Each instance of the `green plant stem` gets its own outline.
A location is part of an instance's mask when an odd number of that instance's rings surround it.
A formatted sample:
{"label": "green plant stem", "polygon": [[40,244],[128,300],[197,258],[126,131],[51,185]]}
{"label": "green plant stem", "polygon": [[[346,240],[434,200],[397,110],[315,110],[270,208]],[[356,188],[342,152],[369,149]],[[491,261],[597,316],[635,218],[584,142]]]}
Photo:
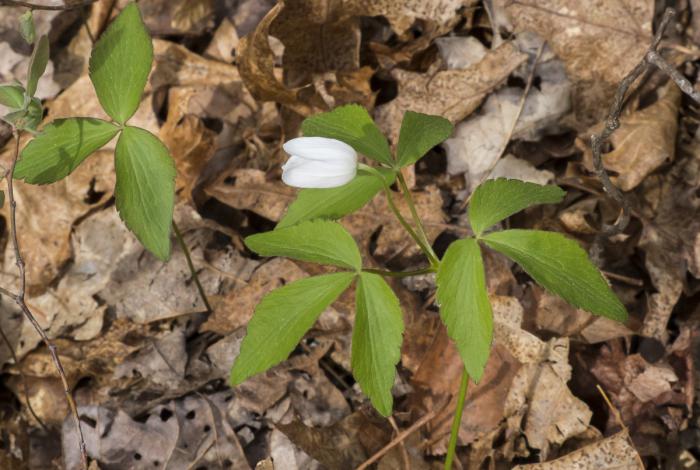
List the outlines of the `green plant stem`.
{"label": "green plant stem", "polygon": [[374,273],[382,276],[393,277],[407,277],[425,274],[437,271],[432,267],[417,270],[409,271],[397,272],[378,269],[368,268],[364,268],[362,272]]}
{"label": "green plant stem", "polygon": [[208,312],[212,312],[213,310],[208,300],[207,296],[199,279],[199,277],[192,260],[190,252],[178,227],[174,220],[173,220],[172,224],[175,235],[179,245],[181,248],[186,258],[187,263],[200,296]]}
{"label": "green plant stem", "polygon": [[398,171],[397,176],[402,192],[404,198],[409,207],[410,210],[419,234],[430,253],[431,264],[435,266],[439,265],[439,259],[432,248],[421,220],[417,212],[414,202],[407,184],[400,170]]}
{"label": "green plant stem", "polygon": [[465,368],[462,373],[460,388],[458,394],[458,398],[454,418],[452,424],[449,443],[444,468],[446,470],[451,470],[455,455],[459,430],[462,418],[464,405],[467,393],[469,380],[469,375]]}
{"label": "green plant stem", "polygon": [[429,260],[433,268],[439,262],[432,251],[432,248],[425,244],[422,238],[418,236],[418,235],[411,226],[401,214],[395,204],[393,200],[391,192],[388,186],[384,185],[384,189],[389,206],[392,211],[400,223],[419,246]]}

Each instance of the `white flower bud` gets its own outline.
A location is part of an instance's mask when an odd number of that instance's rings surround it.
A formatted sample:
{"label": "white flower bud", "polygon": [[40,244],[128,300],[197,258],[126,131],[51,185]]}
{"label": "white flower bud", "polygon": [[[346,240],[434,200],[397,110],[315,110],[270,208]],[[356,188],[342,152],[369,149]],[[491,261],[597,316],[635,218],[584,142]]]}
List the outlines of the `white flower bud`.
{"label": "white flower bud", "polygon": [[288,185],[301,188],[329,188],[341,186],[349,182],[355,177],[357,170],[357,154],[353,148],[342,141],[321,137],[299,137],[286,142],[283,147],[290,156],[289,160],[282,166],[282,181]]}

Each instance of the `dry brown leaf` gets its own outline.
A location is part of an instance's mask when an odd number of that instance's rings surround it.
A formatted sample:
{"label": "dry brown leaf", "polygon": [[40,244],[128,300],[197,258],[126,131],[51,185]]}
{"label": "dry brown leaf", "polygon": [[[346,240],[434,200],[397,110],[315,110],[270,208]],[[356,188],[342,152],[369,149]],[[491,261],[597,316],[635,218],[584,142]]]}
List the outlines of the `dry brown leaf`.
{"label": "dry brown leaf", "polygon": [[[630,191],[639,185],[645,177],[665,163],[674,160],[678,119],[677,116],[680,103],[681,92],[673,82],[669,82],[661,91],[661,97],[652,105],[622,117],[620,121],[620,128],[608,139],[615,149],[603,155],[603,161],[605,168],[618,174],[613,180],[617,186],[624,191]],[[600,124],[590,129],[586,135],[598,134],[604,125]],[[589,147],[585,145],[587,161],[591,164],[592,158]]]}
{"label": "dry brown leaf", "polygon": [[392,75],[398,82],[398,96],[388,103],[377,107],[375,114],[377,122],[393,142],[397,141],[399,128],[404,112],[408,110],[430,114],[443,116],[454,123],[462,120],[477,108],[485,97],[495,88],[503,83],[511,72],[526,60],[527,55],[520,52],[513,43],[508,42],[488,52],[480,62],[466,69],[441,71],[433,74],[420,73],[399,69],[392,70]]}
{"label": "dry brown leaf", "polygon": [[631,442],[627,432],[622,431],[614,435],[584,447],[551,462],[515,466],[512,470],[586,470],[590,469],[609,470],[644,470],[644,466],[639,455]]}
{"label": "dry brown leaf", "polygon": [[619,82],[642,58],[650,42],[654,4],[653,0],[627,0],[600,2],[596,0],[494,0],[494,6],[510,24],[501,25],[513,30],[513,32],[533,31],[544,38],[566,65],[568,77],[573,83],[573,107],[578,123],[584,129],[600,121],[606,112],[613,94]]}
{"label": "dry brown leaf", "polygon": [[252,169],[239,169],[221,177],[214,183],[205,189],[206,194],[235,209],[252,211],[268,219],[276,222],[280,220],[287,207],[294,199],[296,190],[278,181],[269,181],[265,172]]}

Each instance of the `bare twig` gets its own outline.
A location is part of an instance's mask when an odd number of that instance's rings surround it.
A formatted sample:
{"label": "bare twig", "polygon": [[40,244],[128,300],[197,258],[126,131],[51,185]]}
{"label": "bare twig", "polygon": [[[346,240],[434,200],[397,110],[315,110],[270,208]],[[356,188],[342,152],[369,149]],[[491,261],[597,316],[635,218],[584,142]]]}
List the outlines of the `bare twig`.
{"label": "bare twig", "polygon": [[621,213],[613,225],[604,224],[602,230],[603,234],[610,236],[618,234],[624,231],[630,221],[630,208],[627,200],[622,193],[611,181],[602,161],[602,146],[620,125],[620,117],[627,93],[632,84],[653,65],[669,76],[683,92],[696,101],[700,103],[700,92],[696,91],[688,80],[667,62],[658,52],[658,48],[664,33],[675,14],[675,10],[667,8],[664,13],[656,34],[653,39],[649,48],[640,62],[620,83],[613,99],[605,125],[600,134],[590,136],[594,168],[596,174],[601,181],[605,191],[621,208]]}
{"label": "bare twig", "polygon": [[22,370],[20,363],[16,355],[13,347],[1,326],[0,328],[0,335],[3,341],[10,353],[14,362],[17,367],[23,385],[23,389],[27,406],[31,414],[43,429],[48,432],[48,428],[40,417],[36,413],[31,404],[30,400],[28,382],[26,376]]}
{"label": "bare twig", "polygon": [[393,448],[398,445],[414,432],[423,426],[442,410],[443,407],[437,407],[422,417],[408,428],[399,434],[390,442],[367,460],[355,469],[357,470],[364,470],[377,461]]}
{"label": "bare twig", "polygon": [[50,341],[45,332],[28,307],[25,302],[26,278],[25,265],[21,253],[17,234],[16,213],[16,202],[14,197],[13,184],[14,173],[19,155],[20,140],[19,131],[13,129],[13,136],[16,142],[12,164],[9,170],[6,174],[8,199],[10,215],[10,237],[12,241],[17,266],[19,273],[19,290],[14,299],[26,318],[32,325],[49,351],[54,364],[62,383],[64,393],[72,414],[77,430],[82,465],[84,469],[88,469],[88,460],[86,447],[80,424],[80,420],[76,404],[73,398],[64,369],[58,354],[56,346]]}
{"label": "bare twig", "polygon": [[69,1],[63,5],[45,5],[26,1],[16,0],[0,0],[0,6],[6,6],[25,7],[34,10],[42,10],[57,11],[70,10],[84,7],[90,5],[98,0]]}
{"label": "bare twig", "polygon": [[[404,470],[411,470],[410,459],[404,443],[405,442],[401,441],[400,448],[404,465]],[[400,430],[393,416],[389,416],[388,420],[397,435],[400,434]]]}

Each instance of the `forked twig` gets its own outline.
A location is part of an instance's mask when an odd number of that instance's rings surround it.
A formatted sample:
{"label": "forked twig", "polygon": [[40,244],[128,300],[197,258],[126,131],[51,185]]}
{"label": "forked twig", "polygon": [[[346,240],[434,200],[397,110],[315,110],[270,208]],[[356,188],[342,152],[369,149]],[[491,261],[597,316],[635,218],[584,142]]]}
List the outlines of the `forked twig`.
{"label": "forked twig", "polygon": [[18,0],[0,0],[0,6],[6,6],[25,7],[34,10],[40,10],[57,11],[70,10],[84,7],[93,4],[96,0],[84,0],[76,2],[72,1],[63,5],[44,5],[26,1]]}
{"label": "forked twig", "polygon": [[84,469],[88,468],[87,450],[80,424],[80,420],[76,404],[73,398],[63,366],[57,352],[56,346],[51,342],[43,329],[27,306],[25,301],[26,279],[25,265],[21,253],[17,235],[16,212],[16,202],[14,197],[13,182],[15,168],[19,157],[20,141],[19,131],[13,129],[13,136],[16,141],[12,164],[9,170],[6,174],[8,198],[10,215],[10,235],[12,242],[19,275],[19,290],[14,296],[10,295],[22,311],[24,315],[40,336],[42,341],[48,349],[63,386],[63,390],[77,429],[82,465]]}
{"label": "forked twig", "polygon": [[658,48],[664,33],[676,13],[674,9],[666,8],[656,34],[653,39],[651,44],[641,61],[620,83],[616,92],[604,127],[600,134],[590,136],[594,168],[596,174],[601,181],[605,191],[621,208],[621,214],[613,225],[604,224],[602,230],[603,234],[610,236],[618,234],[624,231],[630,221],[630,208],[627,200],[622,193],[612,182],[602,162],[602,146],[620,125],[620,117],[627,93],[632,84],[653,65],[668,75],[682,91],[700,104],[700,92],[694,90],[693,85],[658,53]]}

